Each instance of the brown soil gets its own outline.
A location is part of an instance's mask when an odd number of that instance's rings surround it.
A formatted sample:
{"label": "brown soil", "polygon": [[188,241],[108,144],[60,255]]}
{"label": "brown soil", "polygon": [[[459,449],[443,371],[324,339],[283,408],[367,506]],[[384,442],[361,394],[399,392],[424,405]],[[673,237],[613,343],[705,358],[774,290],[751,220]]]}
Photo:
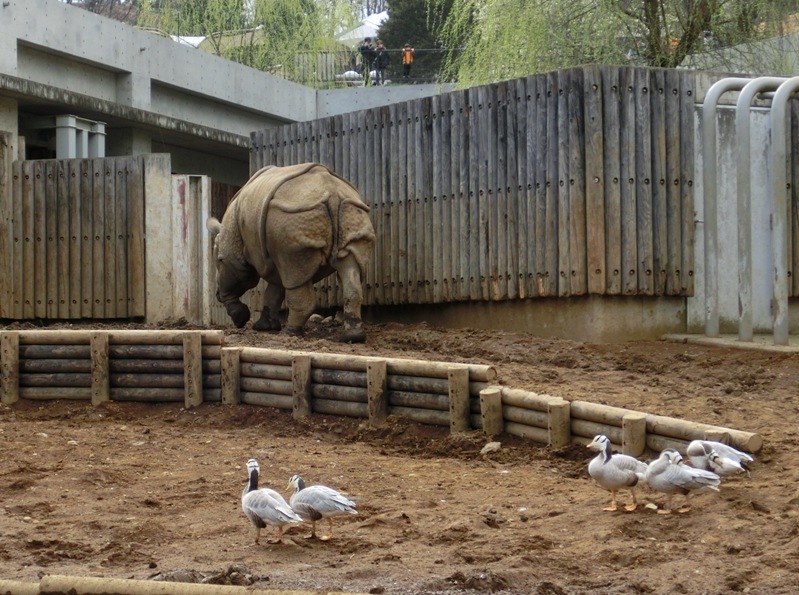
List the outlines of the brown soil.
{"label": "brown soil", "polygon": [[[96,408],[80,402],[22,402],[0,408],[0,578],[34,581],[46,574],[251,584],[259,588],[344,590],[386,594],[491,592],[516,593],[796,593],[799,582],[799,469],[798,463],[799,355],[651,341],[606,345],[539,339],[523,334],[391,324],[370,326],[366,345],[342,345],[331,341],[332,325],[317,323],[303,339],[245,331],[228,331],[226,343],[496,365],[502,384],[574,399],[582,399],[760,433],[766,441],[750,475],[724,481],[720,493],[699,494],[690,513],[665,516],[643,506],[633,513],[601,511],[610,498],[586,476],[590,452],[577,445],[555,453],[536,443],[501,435],[502,449],[484,456],[479,451],[488,440],[478,432],[450,437],[446,429],[392,419],[385,429],[370,429],[359,420],[318,415],[296,422],[288,411],[207,404],[187,411],[177,405],[113,404]],[[307,526],[290,528],[283,544],[253,544],[251,528],[239,508],[247,458],[260,459],[264,483],[282,491],[292,473],[339,489],[357,500],[359,515],[336,519],[332,541],[306,540]],[[661,495],[644,490],[644,501],[663,503]]]}

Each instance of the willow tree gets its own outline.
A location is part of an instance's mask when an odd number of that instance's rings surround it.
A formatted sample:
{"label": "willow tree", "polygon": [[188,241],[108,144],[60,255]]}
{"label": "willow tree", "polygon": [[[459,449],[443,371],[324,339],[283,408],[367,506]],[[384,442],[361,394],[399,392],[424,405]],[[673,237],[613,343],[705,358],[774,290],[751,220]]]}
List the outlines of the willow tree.
{"label": "willow tree", "polygon": [[335,38],[337,32],[353,26],[356,8],[349,0],[141,0],[142,5],[138,25],[157,29],[164,33],[183,37],[196,36],[204,38],[199,48],[231,60],[293,80],[308,81],[325,65],[320,63],[325,53],[341,49]]}
{"label": "willow tree", "polygon": [[[674,67],[683,64],[688,56],[746,44],[769,37],[796,7],[796,0],[456,0],[440,33],[445,45],[451,52],[445,66],[449,76],[463,85],[478,84],[588,63],[613,64],[635,63],[658,67]],[[446,0],[429,0],[435,8]]]}

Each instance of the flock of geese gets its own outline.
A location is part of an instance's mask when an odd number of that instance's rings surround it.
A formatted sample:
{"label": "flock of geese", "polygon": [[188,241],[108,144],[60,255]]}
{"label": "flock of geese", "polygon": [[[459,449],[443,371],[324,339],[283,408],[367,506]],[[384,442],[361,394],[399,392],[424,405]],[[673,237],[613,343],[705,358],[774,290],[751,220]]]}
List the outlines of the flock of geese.
{"label": "flock of geese", "polygon": [[356,503],[332,488],[322,485],[306,486],[304,480],[297,474],[290,478],[287,488],[292,491],[288,501],[275,489],[258,487],[260,471],[259,463],[254,458],[247,461],[248,482],[241,496],[242,510],[255,528],[255,544],[259,543],[261,529],[270,526],[277,527],[278,531],[277,539],[271,543],[281,543],[285,526],[303,522],[310,522],[312,526],[311,535],[307,538],[316,538],[316,523],[325,518],[328,522],[328,534],[317,538],[323,541],[332,539],[332,517],[345,514],[357,514]]}
{"label": "flock of geese", "polygon": [[689,443],[686,452],[690,465],[686,464],[681,453],[673,449],[664,449],[657,459],[647,464],[631,456],[612,452],[611,441],[604,435],[597,435],[587,447],[599,452],[588,464],[588,472],[598,485],[611,493],[611,505],[602,510],[618,511],[616,499],[619,490],[628,489],[633,500],[623,508],[628,511],[634,511],[638,504],[635,491],[640,484],[647,484],[651,489],[668,495],[664,508],[657,509],[659,514],[672,514],[672,498],[678,494],[685,496],[685,504],[676,511],[682,514],[691,510],[690,494],[705,490],[717,490],[722,478],[743,472],[749,473],[748,463],[755,461],[752,456],[720,442],[705,440],[695,440]]}
{"label": "flock of geese", "polygon": [[[720,442],[694,439],[685,450],[690,465],[686,464],[681,454],[675,449],[664,449],[657,459],[647,464],[631,456],[613,452],[611,443],[607,436],[601,434],[594,437],[588,447],[599,452],[588,464],[588,473],[599,486],[610,492],[612,501],[605,511],[618,511],[617,494],[621,489],[630,490],[632,501],[622,508],[633,512],[637,507],[636,488],[642,484],[667,495],[666,505],[656,512],[660,514],[672,514],[672,498],[678,494],[685,496],[685,504],[676,512],[683,513],[691,510],[690,494],[703,490],[717,490],[722,478],[743,472],[749,473],[748,463],[755,461],[752,456]],[[255,528],[255,544],[259,543],[261,530],[267,526],[277,527],[277,539],[270,543],[281,543],[285,526],[305,522],[311,522],[311,533],[307,538],[316,538],[316,523],[324,519],[328,521],[328,533],[317,538],[326,542],[333,536],[332,517],[345,514],[357,514],[356,503],[332,488],[322,485],[307,486],[300,475],[291,476],[287,486],[291,493],[288,501],[276,490],[259,486],[260,467],[256,459],[247,461],[248,482],[241,496],[242,510]]]}

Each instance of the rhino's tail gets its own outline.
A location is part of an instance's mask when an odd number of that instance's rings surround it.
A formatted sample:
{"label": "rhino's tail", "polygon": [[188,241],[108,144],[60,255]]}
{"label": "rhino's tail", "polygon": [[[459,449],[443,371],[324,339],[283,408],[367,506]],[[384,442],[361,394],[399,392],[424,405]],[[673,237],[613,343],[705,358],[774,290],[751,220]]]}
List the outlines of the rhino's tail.
{"label": "rhino's tail", "polygon": [[212,216],[207,219],[206,226],[210,234],[212,239],[216,237],[220,233],[221,229],[221,223],[217,218]]}

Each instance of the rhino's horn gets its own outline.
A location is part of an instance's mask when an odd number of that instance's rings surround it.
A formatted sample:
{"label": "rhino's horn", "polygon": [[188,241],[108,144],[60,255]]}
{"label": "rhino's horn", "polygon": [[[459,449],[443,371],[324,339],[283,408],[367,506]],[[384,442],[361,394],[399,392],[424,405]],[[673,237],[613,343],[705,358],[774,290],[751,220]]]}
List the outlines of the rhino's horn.
{"label": "rhino's horn", "polygon": [[217,218],[213,217],[209,217],[206,222],[206,226],[212,237],[212,238],[219,234],[221,230],[221,223]]}

